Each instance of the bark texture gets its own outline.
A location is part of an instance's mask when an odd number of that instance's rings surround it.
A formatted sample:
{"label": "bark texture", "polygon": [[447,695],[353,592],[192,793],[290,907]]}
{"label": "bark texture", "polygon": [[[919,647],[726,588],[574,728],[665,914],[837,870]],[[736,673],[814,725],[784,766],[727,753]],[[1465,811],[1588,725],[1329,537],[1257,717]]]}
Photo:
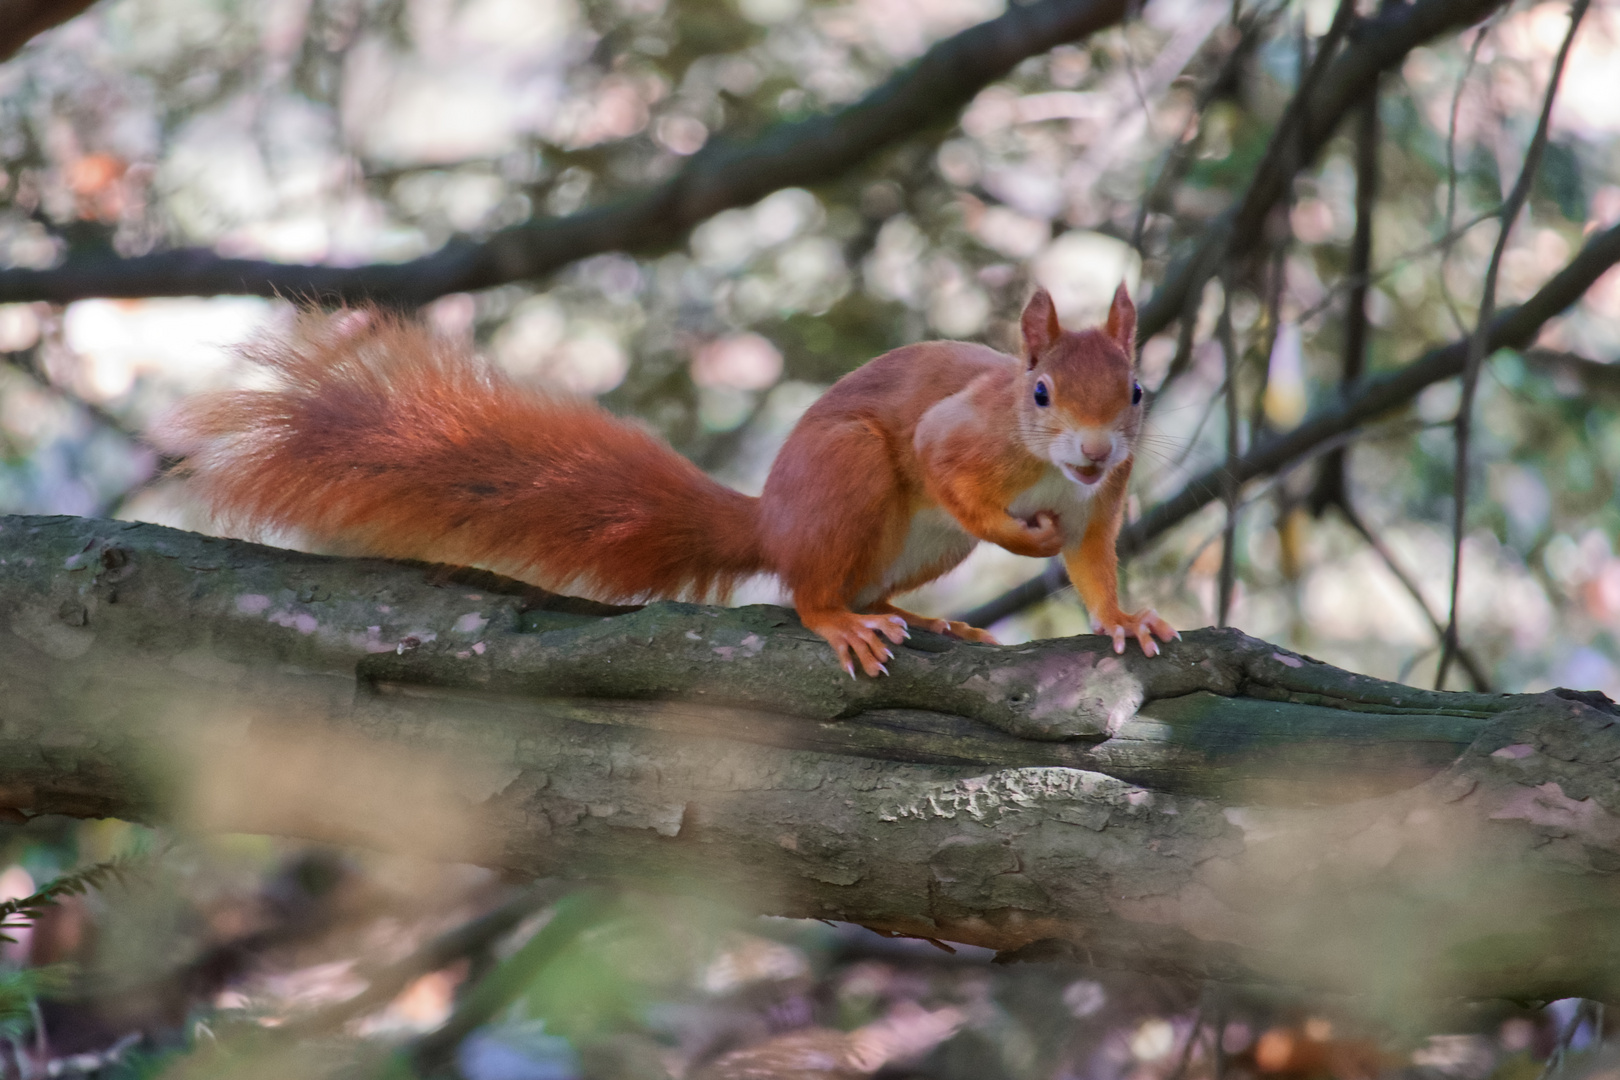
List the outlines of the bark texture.
{"label": "bark texture", "polygon": [[1158,658],[1114,657],[1095,636],[994,649],[918,633],[881,680],[850,680],[788,610],[659,604],[634,611],[561,598],[477,571],[309,555],[120,521],[0,517],[0,805],[8,815],[113,815],[206,829],[279,833],[485,863],[524,873],[619,879],[701,891],[767,913],[849,920],[902,933],[986,945],[1023,957],[1063,956],[1190,977],[1270,981],[1405,1001],[1451,995],[1615,998],[1620,959],[1620,729],[1607,698],[1564,691],[1522,696],[1433,693],[1350,674],[1232,631],[1193,631]]}

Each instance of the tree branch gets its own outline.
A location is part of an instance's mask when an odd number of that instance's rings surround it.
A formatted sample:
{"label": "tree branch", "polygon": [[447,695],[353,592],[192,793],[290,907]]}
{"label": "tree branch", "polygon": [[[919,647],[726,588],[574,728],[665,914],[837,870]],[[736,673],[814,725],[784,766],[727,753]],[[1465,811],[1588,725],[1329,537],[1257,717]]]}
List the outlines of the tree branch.
{"label": "tree branch", "polygon": [[[995,649],[920,634],[891,661],[892,679],[851,682],[786,610],[662,604],[610,616],[484,574],[465,577],[418,565],[303,555],[145,525],[69,518],[0,518],[0,803],[17,811],[171,821],[193,829],[278,833],[554,875],[700,891],[767,913],[857,921],[884,930],[1186,976],[1303,985],[1403,999],[1426,995],[1611,996],[1620,907],[1608,873],[1620,863],[1620,724],[1601,694],[1479,695],[1425,691],[1352,675],[1231,631],[1195,631],[1156,658],[1114,656],[1098,636]],[[1415,970],[1425,980],[1391,987],[1379,979]]]}
{"label": "tree branch", "polygon": [[[1310,457],[1318,447],[1387,412],[1407,404],[1428,386],[1463,373],[1469,345],[1465,339],[1433,349],[1400,370],[1366,378],[1346,390],[1337,401],[1315,411],[1297,427],[1257,443],[1231,466],[1239,485],[1262,476],[1287,469]],[[1620,260],[1620,228],[1620,224],[1593,236],[1570,263],[1523,304],[1503,312],[1490,321],[1485,353],[1502,348],[1521,348],[1533,341],[1543,324],[1576,302],[1597,278]],[[1122,530],[1116,544],[1122,561],[1136,555],[1153,540],[1218,498],[1229,477],[1225,466],[1214,468],[1187,482],[1180,491],[1160,502]],[[989,625],[1044,598],[1067,583],[1059,565],[960,617],[976,625]]]}
{"label": "tree branch", "polygon": [[931,125],[948,121],[982,89],[1025,59],[1120,22],[1125,14],[1125,0],[1036,0],[935,44],[918,62],[895,75],[854,104],[833,113],[778,125],[749,142],[717,137],[689,159],[673,177],[655,187],[567,217],[533,221],[497,232],[483,241],[460,239],[427,256],[403,263],[340,267],[222,258],[209,249],[182,249],[123,259],[98,255],[75,255],[56,269],[0,269],[0,303],[39,300],[62,303],[89,297],[138,297],[237,293],[345,301],[368,300],[411,306],[451,293],[543,277],[581,258],[606,251],[651,252],[674,245],[694,226],[722,210],[751,203],[777,189],[825,183]]}
{"label": "tree branch", "polygon": [[[1379,184],[1379,147],[1381,140],[1377,83],[1357,110],[1355,222],[1346,278],[1350,283],[1346,306],[1341,384],[1348,387],[1363,377],[1370,327],[1366,303],[1371,285],[1372,230]],[[1330,505],[1346,506],[1347,518],[1360,519],[1347,505],[1347,449],[1340,449],[1329,452],[1318,465],[1318,475],[1306,503],[1317,517]]]}

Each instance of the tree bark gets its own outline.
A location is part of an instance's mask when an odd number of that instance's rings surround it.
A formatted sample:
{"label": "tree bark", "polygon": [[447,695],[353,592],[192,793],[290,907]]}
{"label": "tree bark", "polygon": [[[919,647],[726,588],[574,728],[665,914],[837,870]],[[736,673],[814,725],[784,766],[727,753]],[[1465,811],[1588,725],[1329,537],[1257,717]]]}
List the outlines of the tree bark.
{"label": "tree bark", "polygon": [[1482,695],[1425,691],[1351,674],[1232,631],[1195,631],[1154,659],[1114,656],[1097,636],[988,648],[917,632],[882,680],[850,680],[788,610],[661,603],[633,610],[562,598],[478,571],[297,553],[137,524],[69,518],[0,517],[0,806],[15,819],[46,813],[114,816],[201,829],[276,833],[482,863],[521,873],[621,880],[698,891],[762,913],[855,921],[895,932],[1184,976],[1308,986],[1404,1002],[1440,996],[1614,997],[1620,950],[1620,734],[1613,705],[1598,694]]}

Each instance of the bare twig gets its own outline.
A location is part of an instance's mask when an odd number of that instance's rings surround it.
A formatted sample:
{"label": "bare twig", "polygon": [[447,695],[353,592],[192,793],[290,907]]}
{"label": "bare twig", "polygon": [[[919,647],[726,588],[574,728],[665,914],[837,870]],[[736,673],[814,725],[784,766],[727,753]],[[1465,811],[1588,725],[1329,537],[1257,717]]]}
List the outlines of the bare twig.
{"label": "bare twig", "polygon": [[[1344,293],[1363,281],[1368,285],[1386,278],[1415,260],[1444,250],[1478,225],[1498,217],[1500,206],[1490,211],[1474,216],[1445,235],[1408,250],[1391,258],[1386,264],[1362,278],[1348,274],[1332,283],[1318,302],[1300,312],[1297,322],[1304,325],[1323,313]],[[1459,334],[1468,333],[1466,324],[1462,323],[1459,316],[1457,324]]]}
{"label": "bare twig", "polygon": [[[1333,503],[1347,523],[1358,533],[1412,598],[1430,624],[1438,642],[1443,642],[1446,627],[1429,605],[1416,581],[1400,564],[1386,544],[1366,523],[1347,497],[1342,496]],[[1469,650],[1459,647],[1458,657],[1476,692],[1490,692],[1489,679],[1482,666]]]}
{"label": "bare twig", "polygon": [[1473,404],[1481,365],[1486,354],[1490,320],[1494,314],[1499,270],[1511,230],[1529,194],[1547,143],[1550,118],[1568,55],[1591,0],[1575,0],[1570,9],[1569,26],[1551,70],[1538,121],[1517,180],[1502,206],[1501,225],[1485,276],[1478,318],[1469,340],[1456,422],[1456,457],[1454,487],[1452,568],[1449,602],[1449,619],[1436,677],[1436,687],[1442,687],[1459,644],[1458,603],[1462,570],[1462,547],[1468,501],[1468,473]]}
{"label": "bare twig", "polygon": [[[1236,505],[1239,514],[1277,492],[1292,471],[1313,461],[1319,456],[1361,441],[1374,441],[1408,434],[1436,426],[1420,422],[1402,422],[1346,432],[1316,447],[1304,458],[1271,476],[1251,491],[1241,496]],[[1221,528],[1211,533],[1183,559],[1179,575],[1185,576],[1208,546],[1224,535],[1224,520]]]}
{"label": "bare twig", "polygon": [[1456,230],[1455,223],[1458,177],[1455,154],[1458,123],[1461,103],[1468,80],[1474,69],[1481,46],[1494,27],[1495,16],[1476,33],[1469,50],[1465,67],[1457,82],[1450,109],[1446,148],[1447,195],[1446,199],[1445,226],[1438,277],[1440,294],[1459,333],[1466,333],[1466,327],[1445,278],[1445,272],[1455,240],[1466,230]]}

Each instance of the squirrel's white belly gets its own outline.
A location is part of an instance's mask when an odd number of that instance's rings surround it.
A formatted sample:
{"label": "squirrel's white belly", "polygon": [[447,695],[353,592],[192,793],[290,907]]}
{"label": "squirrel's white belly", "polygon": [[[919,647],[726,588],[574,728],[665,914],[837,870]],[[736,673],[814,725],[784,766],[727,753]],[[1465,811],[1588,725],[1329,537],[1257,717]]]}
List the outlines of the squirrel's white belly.
{"label": "squirrel's white belly", "polygon": [[1039,481],[1013,498],[1007,511],[1015,517],[1029,520],[1039,511],[1046,511],[1057,516],[1064,536],[1069,541],[1076,541],[1083,533],[1089,520],[1091,501],[1075,484],[1054,467],[1048,467]]}
{"label": "squirrel's white belly", "polygon": [[942,573],[963,561],[980,541],[963,529],[949,513],[937,506],[930,506],[922,509],[912,516],[903,547],[898,556],[885,570],[881,586],[867,589],[857,596],[854,606],[858,608],[876,601],[881,596],[894,590],[897,585],[913,579],[924,571]]}

